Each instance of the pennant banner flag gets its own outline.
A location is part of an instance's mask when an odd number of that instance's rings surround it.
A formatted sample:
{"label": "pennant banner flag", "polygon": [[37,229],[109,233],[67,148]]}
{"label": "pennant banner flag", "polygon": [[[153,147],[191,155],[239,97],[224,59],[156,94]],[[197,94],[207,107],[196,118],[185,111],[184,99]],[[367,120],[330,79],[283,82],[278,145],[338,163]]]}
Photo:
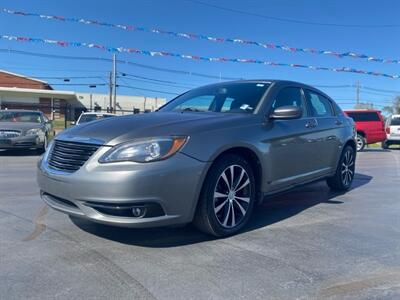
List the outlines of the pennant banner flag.
{"label": "pennant banner flag", "polygon": [[4,8],[0,10],[4,13],[21,16],[25,16],[38,17],[42,19],[76,23],[116,28],[129,31],[136,31],[145,32],[176,37],[195,40],[205,40],[220,43],[229,43],[245,45],[253,45],[268,49],[277,49],[291,53],[304,53],[333,56],[339,58],[347,57],[382,63],[400,64],[400,59],[385,59],[363,54],[361,54],[354,52],[341,52],[329,50],[321,50],[310,48],[302,48],[270,43],[266,43],[248,40],[236,38],[228,38],[216,37],[199,34],[175,32],[161,29],[149,28],[139,26],[115,24],[94,20],[90,20],[81,18],[57,16],[53,15],[46,15],[28,12],[15,11]]}
{"label": "pennant banner flag", "polygon": [[353,73],[398,79],[400,75],[393,75],[372,71],[367,71],[346,67],[337,68],[323,67],[299,64],[293,64],[274,62],[255,59],[232,58],[220,57],[208,57],[175,53],[163,51],[153,51],[131,48],[106,46],[100,44],[81,42],[67,41],[48,39],[25,37],[21,37],[9,35],[0,35],[0,39],[21,42],[40,43],[53,45],[57,45],[63,47],[83,47],[104,50],[103,51],[132,54],[137,54],[155,57],[159,56],[162,57],[172,57],[197,61],[218,62],[244,63],[287,67],[326,71],[339,72]]}

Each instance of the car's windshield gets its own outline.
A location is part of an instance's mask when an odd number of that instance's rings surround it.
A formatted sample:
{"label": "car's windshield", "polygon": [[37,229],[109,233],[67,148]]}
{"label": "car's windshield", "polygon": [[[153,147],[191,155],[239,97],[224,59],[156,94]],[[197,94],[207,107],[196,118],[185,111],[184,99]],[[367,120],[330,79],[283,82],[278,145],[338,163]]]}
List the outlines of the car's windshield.
{"label": "car's windshield", "polygon": [[0,111],[0,122],[13,122],[34,123],[41,123],[42,121],[40,113],[32,112],[25,112],[5,111]]}
{"label": "car's windshield", "polygon": [[231,83],[209,86],[192,90],[178,97],[160,109],[160,111],[201,112],[243,113],[253,113],[270,84],[268,83],[246,82],[242,83]]}
{"label": "car's windshield", "polygon": [[113,115],[94,114],[93,114],[83,114],[79,120],[79,124],[84,123],[85,123],[101,119],[106,118],[113,117]]}

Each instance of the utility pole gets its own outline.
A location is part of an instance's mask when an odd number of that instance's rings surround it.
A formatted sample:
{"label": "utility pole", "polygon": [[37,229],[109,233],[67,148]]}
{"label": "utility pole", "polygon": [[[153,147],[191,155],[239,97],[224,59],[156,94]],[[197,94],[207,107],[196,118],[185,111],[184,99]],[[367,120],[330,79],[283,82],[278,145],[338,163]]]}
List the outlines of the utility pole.
{"label": "utility pole", "polygon": [[359,81],[357,81],[356,86],[356,102],[358,106],[360,101],[359,95],[360,97],[360,85]]}
{"label": "utility pole", "polygon": [[113,92],[113,87],[112,76],[112,72],[110,72],[109,77],[109,112],[112,113],[113,109],[112,110],[113,104],[112,98]]}
{"label": "utility pole", "polygon": [[117,86],[116,77],[117,79],[116,72],[116,55],[114,52],[113,57],[113,90],[113,113],[116,113],[116,94]]}

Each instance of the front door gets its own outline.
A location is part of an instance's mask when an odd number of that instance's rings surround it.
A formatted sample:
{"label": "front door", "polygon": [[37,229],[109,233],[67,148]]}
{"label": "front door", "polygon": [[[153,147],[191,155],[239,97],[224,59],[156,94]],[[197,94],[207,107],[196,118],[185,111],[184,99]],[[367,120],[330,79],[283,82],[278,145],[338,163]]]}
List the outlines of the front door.
{"label": "front door", "polygon": [[315,164],[315,156],[319,154],[315,146],[316,142],[314,132],[318,124],[315,118],[309,115],[301,89],[297,87],[285,87],[280,90],[274,98],[272,104],[271,111],[279,107],[291,105],[301,107],[303,111],[303,115],[300,119],[280,120],[272,120],[265,127],[267,140],[266,141],[269,147],[269,155],[265,164],[267,171],[266,177],[271,191],[283,190],[304,181],[313,176],[313,173],[317,168]]}

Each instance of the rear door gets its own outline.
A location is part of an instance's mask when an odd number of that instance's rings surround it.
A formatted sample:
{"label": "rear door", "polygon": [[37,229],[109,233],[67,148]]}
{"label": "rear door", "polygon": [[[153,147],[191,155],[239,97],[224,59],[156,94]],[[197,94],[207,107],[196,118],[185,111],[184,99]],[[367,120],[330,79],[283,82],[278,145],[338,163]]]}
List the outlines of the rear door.
{"label": "rear door", "polygon": [[313,164],[314,169],[317,175],[319,175],[332,172],[336,167],[337,158],[340,153],[341,145],[340,138],[344,125],[340,117],[337,116],[332,104],[331,100],[316,91],[305,89],[304,92],[306,100],[312,115],[317,121],[313,132],[313,136],[311,140],[314,148],[316,149]]}

